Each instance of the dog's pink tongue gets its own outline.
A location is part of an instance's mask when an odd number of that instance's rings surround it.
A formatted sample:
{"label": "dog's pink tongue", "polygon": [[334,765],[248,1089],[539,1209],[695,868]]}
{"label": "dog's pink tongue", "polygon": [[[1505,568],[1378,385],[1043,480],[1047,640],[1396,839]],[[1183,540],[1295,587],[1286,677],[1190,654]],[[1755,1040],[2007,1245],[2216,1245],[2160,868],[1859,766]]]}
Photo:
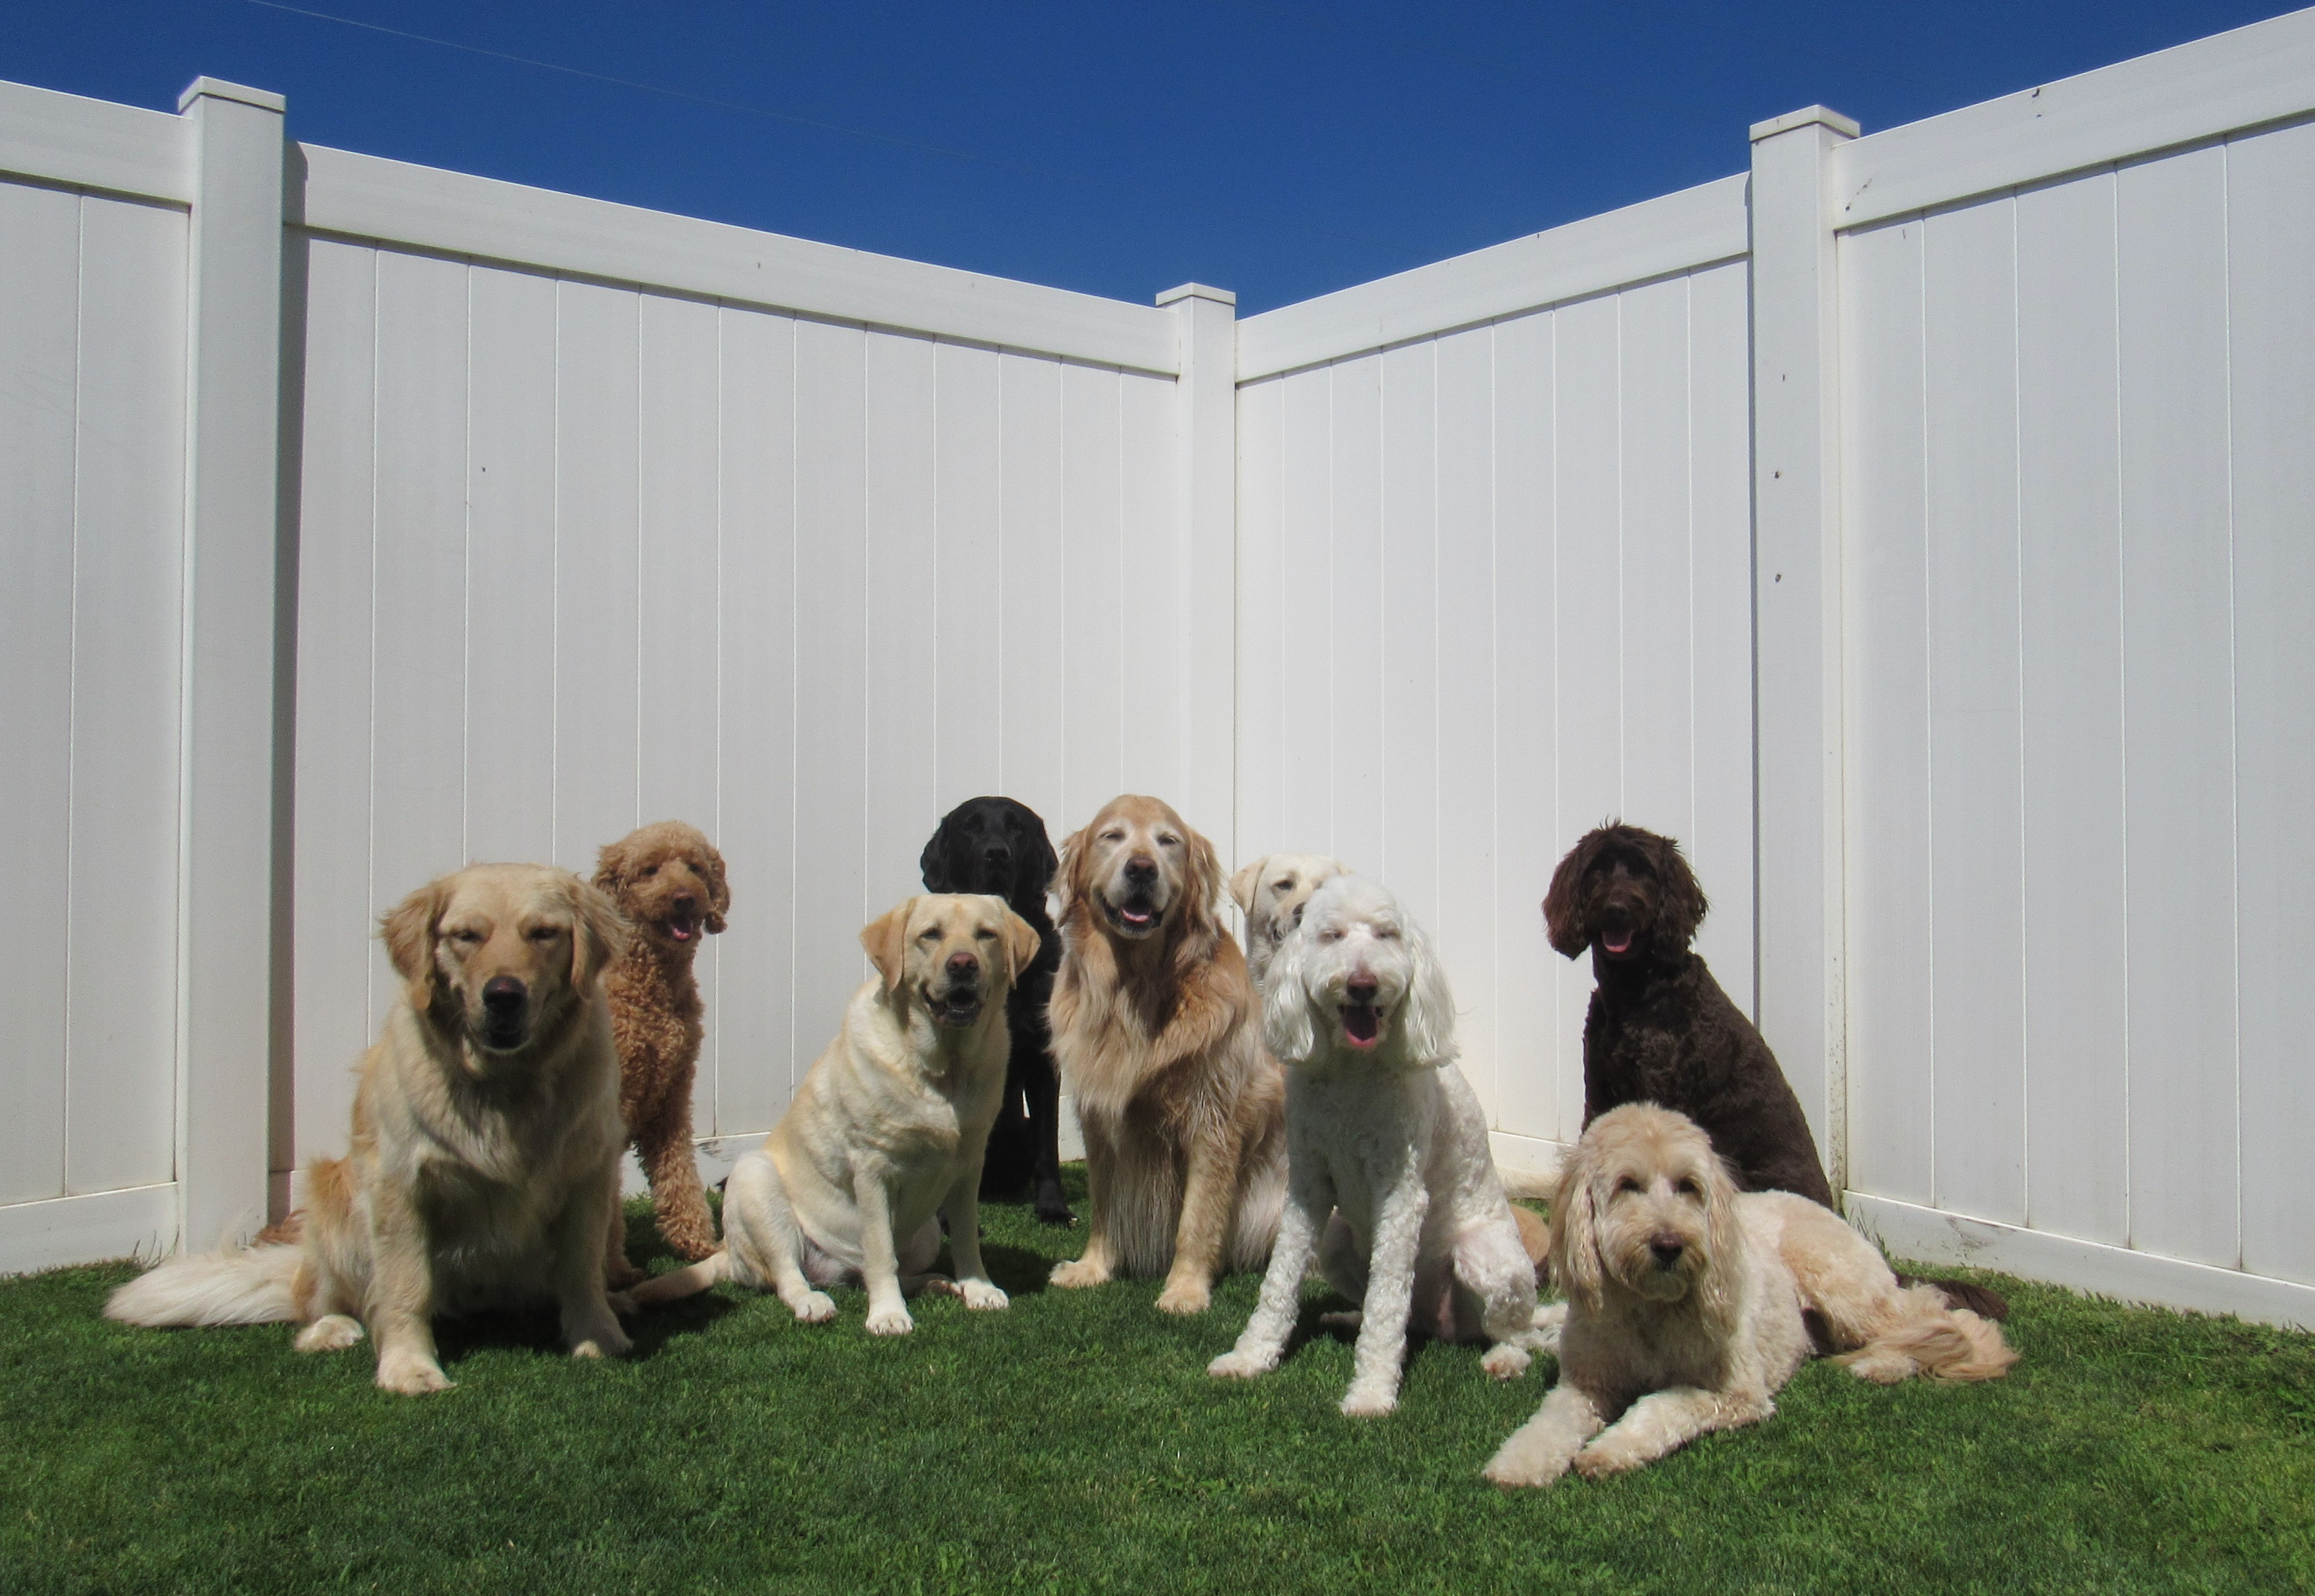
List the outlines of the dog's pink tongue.
{"label": "dog's pink tongue", "polygon": [[1603,935],[1601,941],[1606,949],[1612,953],[1622,953],[1629,949],[1632,938],[1629,932]]}
{"label": "dog's pink tongue", "polygon": [[1345,1035],[1353,1043],[1362,1046],[1373,1044],[1379,1033],[1379,1011],[1372,1005],[1353,1005],[1345,1006],[1342,1011]]}

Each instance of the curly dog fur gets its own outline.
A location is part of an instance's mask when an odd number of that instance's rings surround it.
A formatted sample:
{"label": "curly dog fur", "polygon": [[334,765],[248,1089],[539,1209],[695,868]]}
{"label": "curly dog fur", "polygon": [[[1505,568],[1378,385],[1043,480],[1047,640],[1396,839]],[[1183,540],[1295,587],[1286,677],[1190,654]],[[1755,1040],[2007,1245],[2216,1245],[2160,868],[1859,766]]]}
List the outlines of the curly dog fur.
{"label": "curly dog fur", "polygon": [[1743,1193],[1700,1128],[1682,1114],[1645,1103],[1613,1109],[1590,1125],[1563,1172],[1552,1208],[1552,1259],[1568,1296],[1558,1382],[1534,1417],[1503,1445],[1484,1473],[1502,1486],[1551,1485],[1570,1468],[1594,1478],[1640,1467],[1706,1432],[1758,1423],[1774,1414],[1774,1396],[1813,1352],[1811,1319],[1854,1376],[1885,1385],[1924,1372],[1953,1381],[1998,1379],[2017,1360],[1998,1326],[1966,1310],[1949,1308],[1933,1287],[1902,1288],[1876,1251],[1827,1208],[1784,1192]]}
{"label": "curly dog fur", "polygon": [[[664,821],[639,829],[600,850],[593,883],[609,896],[636,933],[605,978],[621,1067],[620,1111],[650,1184],[661,1236],[679,1256],[695,1261],[714,1254],[718,1244],[698,1175],[692,1139],[692,1092],[703,1036],[703,1006],[693,965],[703,935],[724,931],[731,898],[724,861],[703,833],[680,821]],[[625,1257],[622,1228],[615,1225],[607,1261],[615,1286],[629,1285],[643,1276]]]}

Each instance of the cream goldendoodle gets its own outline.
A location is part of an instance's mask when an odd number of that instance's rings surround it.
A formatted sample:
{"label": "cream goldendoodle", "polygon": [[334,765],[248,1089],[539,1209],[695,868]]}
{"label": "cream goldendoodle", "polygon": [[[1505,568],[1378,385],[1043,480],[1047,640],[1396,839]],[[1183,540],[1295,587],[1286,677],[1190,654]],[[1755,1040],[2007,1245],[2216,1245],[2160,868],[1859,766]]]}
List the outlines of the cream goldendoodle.
{"label": "cream goldendoodle", "polygon": [[1813,1351],[1805,1314],[1813,1312],[1854,1375],[1890,1384],[1921,1371],[1956,1381],[1999,1378],[2016,1360],[1997,1326],[1947,1305],[1935,1287],[1902,1288],[1878,1253],[1829,1209],[1784,1192],[1742,1193],[1701,1129],[1683,1115],[1651,1104],[1632,1104],[1602,1114],[1589,1126],[1563,1172],[1552,1208],[1551,1258],[1568,1300],[1557,1383],[1534,1417],[1503,1445],[1484,1473],[1499,1485],[1548,1485],[1572,1467],[1592,1478],[1640,1467],[1706,1432],[1757,1423],[1773,1414],[1773,1396]]}
{"label": "cream goldendoodle", "polygon": [[1481,1366],[1499,1379],[1517,1377],[1548,1340],[1538,1319],[1535,1264],[1544,1240],[1540,1221],[1509,1204],[1491,1157],[1483,1109],[1455,1062],[1452,997],[1424,933],[1378,883],[1340,874],[1321,885],[1277,952],[1264,984],[1264,1034],[1273,1054],[1287,1064],[1288,1201],[1256,1308],[1235,1349],[1209,1365],[1214,1377],[1253,1378],[1275,1368],[1296,1320],[1299,1287],[1315,1246],[1328,1283],[1362,1307],[1352,1384],[1340,1406],[1347,1415],[1381,1415],[1395,1408],[1409,1326],[1445,1340],[1492,1342]]}

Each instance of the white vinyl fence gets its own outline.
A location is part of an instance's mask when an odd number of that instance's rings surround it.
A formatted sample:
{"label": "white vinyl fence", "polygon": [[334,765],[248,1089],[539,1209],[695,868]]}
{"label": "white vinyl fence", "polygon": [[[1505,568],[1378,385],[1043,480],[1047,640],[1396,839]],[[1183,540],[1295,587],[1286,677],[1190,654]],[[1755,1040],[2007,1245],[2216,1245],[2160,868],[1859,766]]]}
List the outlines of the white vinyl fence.
{"label": "white vinyl fence", "polygon": [[854,928],[915,885],[918,847],[947,805],[1003,790],[1066,832],[1120,789],[1160,793],[1237,862],[1277,849],[1332,852],[1390,882],[1441,937],[1459,998],[1466,1059],[1508,1167],[1545,1168],[1579,1127],[1585,970],[1548,953],[1537,907],[1559,854],[1610,814],[1681,837],[1715,903],[1699,946],[1778,1048],[1854,1214],[1900,1251],[2283,1322],[2315,1323],[2315,1075],[2311,1075],[2315,694],[2315,13],[2302,13],[1869,137],[1820,107],[1756,127],[1752,173],[1256,317],[1196,287],[1140,307],[292,143],[277,98],[203,79],[176,118],[0,84],[0,474],[12,581],[0,599],[6,811],[27,840],[0,914],[10,1121],[0,1133],[0,1269],[208,1243],[292,1201],[291,1170],[342,1145],[350,1066],[391,998],[371,924],[404,891],[472,856],[547,857],[577,869],[634,823],[679,814],[712,831],[733,865],[735,912],[702,963],[712,1010],[696,1126],[709,1158],[771,1123],[859,974]]}

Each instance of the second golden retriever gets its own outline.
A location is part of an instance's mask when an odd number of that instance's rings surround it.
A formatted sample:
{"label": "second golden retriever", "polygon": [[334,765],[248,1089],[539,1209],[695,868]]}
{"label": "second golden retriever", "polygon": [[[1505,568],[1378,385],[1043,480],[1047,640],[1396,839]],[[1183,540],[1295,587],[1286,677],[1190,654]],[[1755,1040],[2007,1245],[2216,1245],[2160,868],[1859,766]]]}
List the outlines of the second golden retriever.
{"label": "second golden retriever", "polygon": [[1283,1202],[1286,1168],[1283,1070],[1261,1045],[1259,1010],[1242,953],[1217,915],[1223,881],[1213,847],[1159,799],[1128,794],[1113,800],[1062,846],[1055,885],[1065,950],[1050,1007],[1053,1053],[1076,1104],[1086,1144],[1091,1213],[1084,1256],[1055,1267],[1051,1282],[1062,1288],[1098,1285],[1121,1273],[1166,1277],[1157,1306],[1173,1314],[1204,1311],[1218,1274],[1262,1267],[1273,1248]]}

